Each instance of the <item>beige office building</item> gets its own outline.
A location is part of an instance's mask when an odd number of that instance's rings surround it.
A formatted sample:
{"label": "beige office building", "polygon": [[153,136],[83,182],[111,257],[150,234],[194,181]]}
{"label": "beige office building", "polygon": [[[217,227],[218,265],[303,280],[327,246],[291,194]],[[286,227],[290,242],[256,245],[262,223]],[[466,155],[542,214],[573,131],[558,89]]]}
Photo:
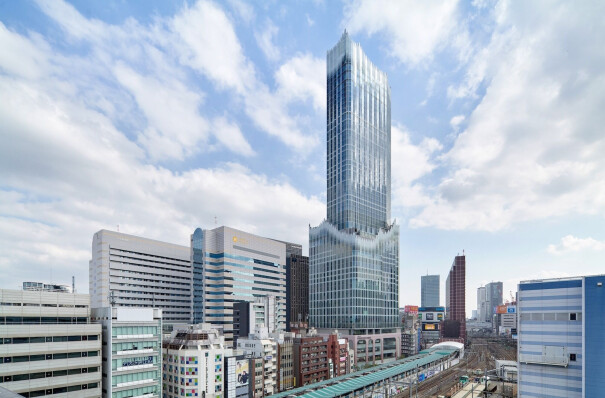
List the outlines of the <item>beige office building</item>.
{"label": "beige office building", "polygon": [[84,398],[101,397],[101,324],[90,324],[90,314],[89,295],[62,292],[26,291],[0,289],[0,386],[26,397],[51,396],[55,398],[73,397]]}

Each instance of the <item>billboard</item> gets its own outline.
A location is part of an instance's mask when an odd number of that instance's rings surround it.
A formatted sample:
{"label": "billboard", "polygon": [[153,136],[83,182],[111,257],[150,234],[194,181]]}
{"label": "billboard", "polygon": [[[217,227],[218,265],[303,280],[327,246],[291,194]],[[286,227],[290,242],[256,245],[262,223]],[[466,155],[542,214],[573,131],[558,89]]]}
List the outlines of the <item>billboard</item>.
{"label": "billboard", "polygon": [[498,314],[515,314],[516,312],[516,306],[514,305],[500,305],[496,307],[495,308],[495,312]]}
{"label": "billboard", "polygon": [[236,387],[239,387],[248,385],[249,371],[249,363],[247,359],[243,359],[236,362]]}
{"label": "billboard", "polygon": [[407,313],[417,314],[418,312],[418,308],[420,307],[411,305],[406,305],[404,308],[404,312]]}
{"label": "billboard", "polygon": [[430,312],[431,313],[426,313],[425,318],[427,321],[430,320],[434,320],[434,313]]}
{"label": "billboard", "polygon": [[439,330],[439,324],[437,323],[423,323],[422,326],[422,330],[427,331]]}

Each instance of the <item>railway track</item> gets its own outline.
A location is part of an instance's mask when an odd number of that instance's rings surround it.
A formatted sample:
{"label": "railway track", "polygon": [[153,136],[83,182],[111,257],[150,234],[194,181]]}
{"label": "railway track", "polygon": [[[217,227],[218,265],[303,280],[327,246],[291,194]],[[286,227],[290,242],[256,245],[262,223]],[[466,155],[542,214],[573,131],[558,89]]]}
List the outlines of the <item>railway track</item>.
{"label": "railway track", "polygon": [[516,361],[516,341],[513,341],[495,337],[479,337],[471,339],[470,346],[465,353],[465,357],[459,364],[436,375],[420,383],[418,389],[418,397],[423,398],[435,397],[439,395],[451,396],[463,386],[459,382],[460,376],[467,375],[474,378],[474,373],[477,369],[481,369],[482,371],[495,369],[495,359],[503,359]]}

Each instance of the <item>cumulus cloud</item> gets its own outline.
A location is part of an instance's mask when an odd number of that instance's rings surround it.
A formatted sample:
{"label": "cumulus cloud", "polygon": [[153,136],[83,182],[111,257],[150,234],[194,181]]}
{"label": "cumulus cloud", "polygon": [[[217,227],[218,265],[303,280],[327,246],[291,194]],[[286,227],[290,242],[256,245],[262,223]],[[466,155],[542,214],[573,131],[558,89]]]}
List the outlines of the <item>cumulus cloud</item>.
{"label": "cumulus cloud", "polygon": [[275,45],[274,41],[279,31],[278,27],[268,18],[265,28],[262,32],[255,32],[255,38],[258,45],[261,49],[267,58],[271,61],[278,61],[280,57],[280,52],[279,48]]}
{"label": "cumulus cloud", "polygon": [[420,2],[412,1],[358,0],[349,2],[345,10],[344,26],[348,28],[352,33],[365,32],[369,35],[380,33],[388,40],[392,54],[402,62],[411,66],[417,66],[431,60],[436,53],[446,48],[454,48],[461,59],[468,55],[470,45],[464,21],[459,18],[458,4],[456,0],[439,2],[435,1],[424,1]]}
{"label": "cumulus cloud", "polygon": [[[257,79],[252,63],[243,55],[236,36],[228,36],[232,25],[222,8],[205,1],[183,9],[173,18],[156,19],[152,25],[143,26],[133,19],[116,26],[84,17],[72,6],[62,2],[40,2],[41,9],[62,27],[67,41],[77,42],[85,56],[58,49],[35,33],[24,36],[0,24],[0,42],[3,48],[19,48],[14,57],[0,56],[0,119],[2,127],[0,153],[0,243],[3,250],[0,266],[4,286],[12,287],[26,279],[66,282],[75,274],[79,291],[86,291],[92,234],[101,228],[116,229],[119,223],[120,231],[186,245],[194,228],[212,226],[215,217],[223,224],[263,235],[306,244],[309,224],[317,224],[325,215],[325,206],[320,198],[303,194],[283,178],[274,178],[242,166],[236,157],[204,168],[190,164],[172,169],[164,161],[185,160],[198,153],[226,148],[234,155],[255,156],[254,150],[228,111],[206,114],[207,92],[189,77],[196,73],[203,74],[216,88],[233,94],[235,103],[244,107],[251,120],[255,121],[254,97],[270,108],[265,119],[275,123],[266,130],[293,147],[315,144],[316,136],[303,134],[297,117],[288,116],[288,101]],[[242,74],[234,75],[230,64],[220,71],[209,71],[222,66],[199,57],[208,54],[202,46],[212,33],[204,30],[213,27],[222,29],[231,59],[218,58],[218,62],[232,62],[242,67]],[[199,43],[187,42],[197,34]],[[201,21],[210,26],[193,28]],[[175,20],[181,22],[178,29],[171,23]]]}
{"label": "cumulus cloud", "polygon": [[549,253],[557,255],[567,254],[571,252],[586,251],[600,251],[605,250],[605,241],[599,241],[590,237],[586,238],[579,238],[572,235],[564,236],[559,243],[549,245],[547,249]]}
{"label": "cumulus cloud", "polygon": [[564,2],[545,7],[536,7],[532,4],[500,2],[494,10],[496,27],[487,46],[476,54],[460,87],[451,88],[458,99],[481,98],[476,107],[465,120],[466,128],[457,137],[453,147],[442,157],[443,163],[449,170],[437,186],[429,204],[411,221],[411,225],[419,227],[431,226],[446,229],[472,229],[496,231],[524,221],[577,214],[604,215],[605,207],[605,138],[600,132],[605,120],[605,59],[596,40],[586,38],[605,36],[605,28],[595,7],[603,9],[602,5],[588,4],[578,7]]}
{"label": "cumulus cloud", "polygon": [[413,207],[424,206],[428,204],[430,200],[429,195],[424,185],[419,182],[421,178],[431,173],[437,166],[435,159],[435,155],[443,148],[437,139],[425,137],[419,144],[414,144],[411,139],[409,131],[403,126],[399,125],[392,126],[391,137],[392,202],[395,207],[400,211],[406,208]]}
{"label": "cumulus cloud", "polygon": [[325,111],[326,107],[326,66],[325,59],[313,57],[312,54],[299,54],[289,59],[286,63],[282,64],[275,74],[275,79],[278,85],[278,90],[281,96],[288,101],[301,100],[311,100],[315,109],[319,111]]}

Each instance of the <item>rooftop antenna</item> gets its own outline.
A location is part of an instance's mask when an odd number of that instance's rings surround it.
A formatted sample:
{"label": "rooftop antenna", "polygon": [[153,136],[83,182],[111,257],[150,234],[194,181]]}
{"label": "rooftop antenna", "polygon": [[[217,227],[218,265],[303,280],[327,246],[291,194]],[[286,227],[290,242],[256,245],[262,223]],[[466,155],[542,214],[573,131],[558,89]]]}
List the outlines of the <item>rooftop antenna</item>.
{"label": "rooftop antenna", "polygon": [[72,276],[72,293],[75,293],[75,276]]}
{"label": "rooftop antenna", "polygon": [[112,289],[110,292],[109,303],[110,301],[110,306],[113,307],[115,306],[115,301],[114,292]]}
{"label": "rooftop antenna", "polygon": [[463,257],[465,254],[465,252],[463,248]]}
{"label": "rooftop antenna", "polygon": [[214,216],[214,223],[216,227],[217,224],[217,216]]}

